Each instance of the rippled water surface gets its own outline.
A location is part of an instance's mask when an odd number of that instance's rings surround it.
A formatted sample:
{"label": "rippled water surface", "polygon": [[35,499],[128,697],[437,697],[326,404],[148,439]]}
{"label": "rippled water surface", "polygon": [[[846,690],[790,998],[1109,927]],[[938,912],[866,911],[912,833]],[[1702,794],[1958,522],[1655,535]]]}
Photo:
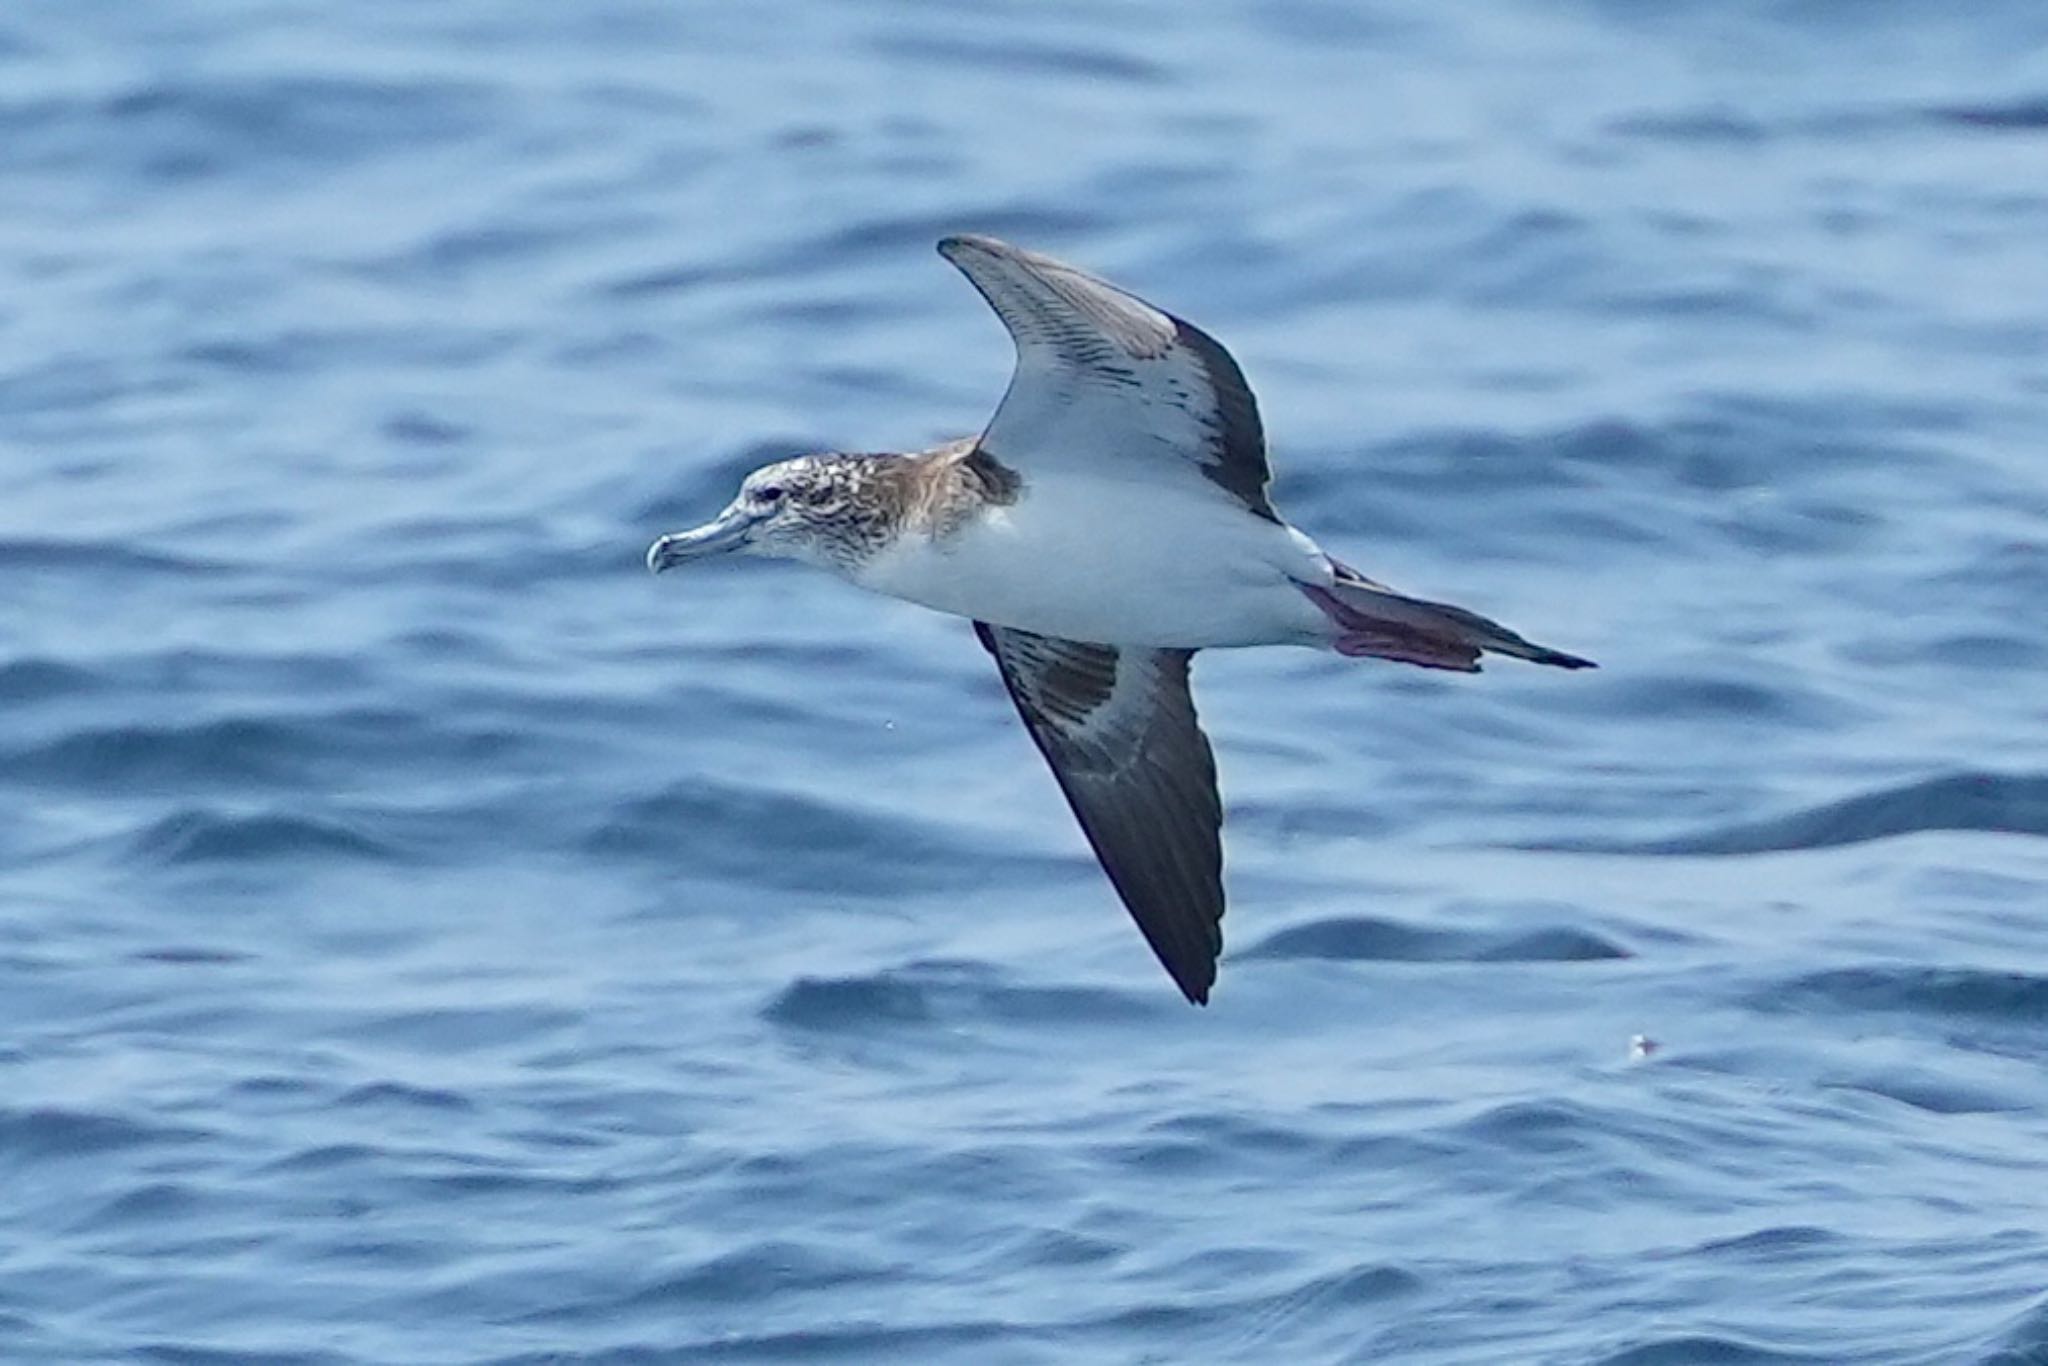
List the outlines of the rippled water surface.
{"label": "rippled water surface", "polygon": [[[1671,3],[763,4],[23,0],[0,13],[0,1354],[19,1361],[362,1362],[636,1361],[2048,1362],[2048,12],[2032,4]],[[900,448],[976,429],[1008,373],[1003,334],[930,244],[946,230],[992,231],[1085,263],[1196,319],[1229,342],[1262,394],[1286,512],[1368,573],[1479,608],[1605,667],[1575,676],[1505,664],[1471,680],[1283,651],[1204,655],[1197,672],[1230,808],[1228,956],[1212,1008],[1184,1006],[1114,902],[965,625],[765,563],[648,579],[645,543],[715,507],[751,463],[804,448]]]}

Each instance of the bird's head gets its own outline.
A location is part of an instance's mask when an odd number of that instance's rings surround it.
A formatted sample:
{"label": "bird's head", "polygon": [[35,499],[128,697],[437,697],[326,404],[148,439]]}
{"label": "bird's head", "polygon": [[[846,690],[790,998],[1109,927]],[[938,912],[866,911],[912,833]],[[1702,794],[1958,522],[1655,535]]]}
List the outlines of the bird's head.
{"label": "bird's head", "polygon": [[864,518],[859,515],[858,496],[862,483],[858,457],[813,454],[779,461],[758,468],[744,479],[737,494],[715,519],[697,528],[663,535],[649,548],[648,567],[657,574],[685,562],[734,551],[805,561],[835,568],[862,536]]}

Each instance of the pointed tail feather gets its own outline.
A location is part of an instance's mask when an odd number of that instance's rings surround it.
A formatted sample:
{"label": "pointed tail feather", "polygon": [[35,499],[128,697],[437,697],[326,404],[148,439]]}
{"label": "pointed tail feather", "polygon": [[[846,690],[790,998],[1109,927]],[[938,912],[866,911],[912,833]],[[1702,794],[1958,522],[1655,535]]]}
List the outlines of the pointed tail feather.
{"label": "pointed tail feather", "polygon": [[1335,583],[1328,589],[1302,588],[1339,626],[1338,650],[1349,655],[1370,655],[1444,669],[1477,671],[1481,652],[1503,654],[1539,664],[1569,669],[1597,667],[1592,660],[1533,643],[1505,626],[1461,607],[1410,597],[1374,582],[1339,564]]}

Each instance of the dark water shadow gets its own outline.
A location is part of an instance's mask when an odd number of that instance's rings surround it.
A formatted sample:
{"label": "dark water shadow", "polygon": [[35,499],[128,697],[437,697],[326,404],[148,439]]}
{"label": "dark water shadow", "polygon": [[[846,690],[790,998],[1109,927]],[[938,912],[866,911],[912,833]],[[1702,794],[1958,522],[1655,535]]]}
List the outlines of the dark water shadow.
{"label": "dark water shadow", "polygon": [[2048,836],[2048,775],[2009,775],[1970,771],[1893,786],[1760,821],[1732,824],[1668,838],[1636,842],[1579,841],[1547,843],[1538,847],[1558,851],[1645,855],[1738,855],[1836,847],[1924,831],[1970,831]]}
{"label": "dark water shadow", "polygon": [[1346,917],[1321,920],[1280,930],[1233,956],[1240,959],[1414,962],[1576,962],[1620,959],[1632,956],[1630,950],[1594,933],[1571,926],[1545,926],[1513,930],[1476,930],[1414,926],[1376,917]]}

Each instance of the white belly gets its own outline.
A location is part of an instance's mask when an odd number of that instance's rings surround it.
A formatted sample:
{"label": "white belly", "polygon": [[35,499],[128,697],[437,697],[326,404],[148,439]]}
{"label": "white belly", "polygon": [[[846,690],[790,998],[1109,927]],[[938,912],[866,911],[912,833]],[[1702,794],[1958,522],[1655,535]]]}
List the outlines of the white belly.
{"label": "white belly", "polygon": [[1030,488],[1016,504],[991,509],[947,537],[909,534],[868,561],[852,577],[858,585],[942,611],[1041,634],[1099,643],[1178,648],[1321,642],[1329,630],[1322,613],[1295,588],[1295,581],[1328,583],[1327,557],[1301,533],[1257,517],[1226,498],[1192,490],[1061,480],[1054,491]]}

